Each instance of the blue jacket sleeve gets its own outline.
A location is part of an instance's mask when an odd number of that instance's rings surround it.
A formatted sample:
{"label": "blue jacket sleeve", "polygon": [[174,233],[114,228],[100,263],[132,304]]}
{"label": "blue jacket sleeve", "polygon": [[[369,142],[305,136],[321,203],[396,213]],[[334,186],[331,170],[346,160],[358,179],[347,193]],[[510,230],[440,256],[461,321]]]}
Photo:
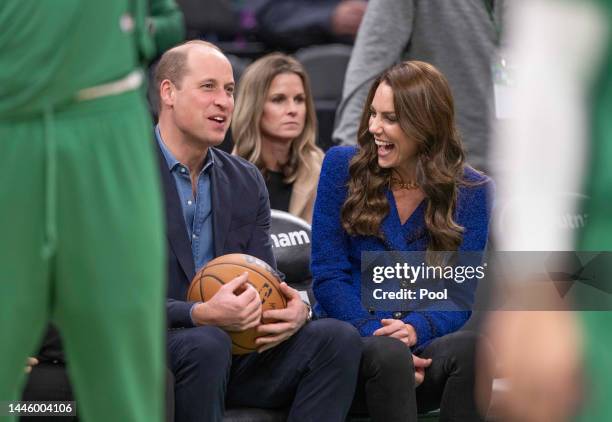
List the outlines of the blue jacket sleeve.
{"label": "blue jacket sleeve", "polygon": [[360,297],[360,286],[354,284],[356,279],[352,273],[354,265],[350,262],[349,245],[349,239],[341,224],[340,217],[340,212],[347,193],[346,182],[348,178],[348,168],[349,160],[356,150],[352,147],[334,147],[327,152],[322,166],[314,209],[312,229],[312,248],[311,269],[313,277],[313,290],[318,304],[315,308],[319,315],[324,315],[349,322],[359,329],[375,317],[362,308]]}

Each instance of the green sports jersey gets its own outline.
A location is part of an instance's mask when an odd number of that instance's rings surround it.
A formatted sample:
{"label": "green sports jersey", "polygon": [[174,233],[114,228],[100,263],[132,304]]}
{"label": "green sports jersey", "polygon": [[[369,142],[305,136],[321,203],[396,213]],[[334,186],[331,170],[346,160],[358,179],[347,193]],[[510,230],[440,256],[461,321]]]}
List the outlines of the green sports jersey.
{"label": "green sports jersey", "polygon": [[183,13],[174,0],[149,0],[149,11],[148,15],[153,27],[153,32],[152,36],[155,44],[155,51],[153,52],[155,56],[161,55],[164,51],[179,43],[184,39],[185,33]]}
{"label": "green sports jersey", "polygon": [[[584,227],[578,246],[579,250],[604,251],[612,251],[612,172],[610,168],[609,161],[612,156],[612,75],[612,0],[597,0],[607,17],[608,27],[608,39],[605,52],[592,93],[592,105],[589,114],[591,118],[591,130],[590,159],[586,184],[587,194],[589,198],[585,205],[585,211],[588,215],[588,224]],[[584,357],[587,382],[586,400],[578,420],[583,422],[604,421],[612,421],[612,402],[609,397],[612,392],[612,357],[609,353],[612,349],[612,312],[582,312],[581,316],[585,340]]]}
{"label": "green sports jersey", "polygon": [[148,57],[154,45],[144,29],[145,4],[143,0],[3,0],[0,4],[0,111],[0,120],[36,114],[48,107],[56,108],[72,100],[79,90],[122,78],[139,65],[140,57]]}

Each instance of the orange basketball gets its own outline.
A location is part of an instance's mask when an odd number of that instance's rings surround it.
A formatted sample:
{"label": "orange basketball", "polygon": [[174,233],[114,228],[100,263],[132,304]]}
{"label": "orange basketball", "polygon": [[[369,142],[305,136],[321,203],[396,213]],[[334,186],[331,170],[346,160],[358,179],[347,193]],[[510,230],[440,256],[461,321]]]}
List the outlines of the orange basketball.
{"label": "orange basketball", "polygon": [[[213,259],[196,274],[190,285],[187,296],[187,301],[200,301],[205,302],[215,295],[222,285],[246,272],[248,273],[248,281],[259,293],[262,303],[262,312],[271,309],[285,309],[287,304],[286,300],[280,289],[280,281],[275,271],[265,262],[252,256],[244,254],[228,254]],[[244,354],[256,351],[255,339],[258,337],[254,327],[241,332],[229,332],[233,345],[232,354]]]}

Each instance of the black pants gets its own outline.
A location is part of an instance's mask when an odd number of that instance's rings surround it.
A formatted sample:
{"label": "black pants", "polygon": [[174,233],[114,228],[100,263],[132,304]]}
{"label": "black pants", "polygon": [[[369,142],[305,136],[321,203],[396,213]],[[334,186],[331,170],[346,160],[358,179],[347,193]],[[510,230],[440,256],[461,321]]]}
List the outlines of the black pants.
{"label": "black pants", "polygon": [[[481,336],[467,331],[459,331],[433,340],[418,356],[432,359],[431,366],[426,369],[424,381],[415,391],[414,368],[410,349],[397,339],[375,336],[363,338],[364,346],[357,391],[351,410],[352,414],[369,414],[373,422],[417,422],[417,413],[422,413],[440,408],[440,422],[474,422],[483,420],[478,413],[474,399],[475,381],[476,346]],[[488,374],[489,392],[492,381],[490,368],[483,368],[482,373]]]}
{"label": "black pants", "polygon": [[[42,362],[33,367],[29,376],[22,396],[22,400],[27,401],[73,401],[74,399],[67,372],[64,363]],[[46,420],[59,421],[75,421],[78,419],[74,416],[67,417],[25,416],[19,419],[23,422],[41,422]]]}
{"label": "black pants", "polygon": [[180,422],[221,421],[225,404],[230,407],[289,408],[288,421],[303,422],[344,421],[349,410],[355,389],[361,356],[362,343],[357,331],[349,324],[331,319],[324,319],[309,323],[288,340],[262,354],[254,353],[248,355],[231,357],[231,340],[227,333],[215,327],[206,326],[170,331],[168,338],[169,358],[176,382],[175,389],[175,421]]}

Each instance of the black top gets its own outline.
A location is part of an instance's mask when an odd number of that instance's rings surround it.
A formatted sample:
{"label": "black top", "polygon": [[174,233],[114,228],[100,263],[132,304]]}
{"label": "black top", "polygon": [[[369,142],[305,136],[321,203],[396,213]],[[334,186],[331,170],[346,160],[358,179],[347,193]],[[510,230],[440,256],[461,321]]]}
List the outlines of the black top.
{"label": "black top", "polygon": [[283,181],[284,177],[283,173],[267,170],[266,175],[266,186],[268,190],[270,199],[270,208],[288,212],[290,199],[291,197],[293,187],[293,183],[287,184]]}

